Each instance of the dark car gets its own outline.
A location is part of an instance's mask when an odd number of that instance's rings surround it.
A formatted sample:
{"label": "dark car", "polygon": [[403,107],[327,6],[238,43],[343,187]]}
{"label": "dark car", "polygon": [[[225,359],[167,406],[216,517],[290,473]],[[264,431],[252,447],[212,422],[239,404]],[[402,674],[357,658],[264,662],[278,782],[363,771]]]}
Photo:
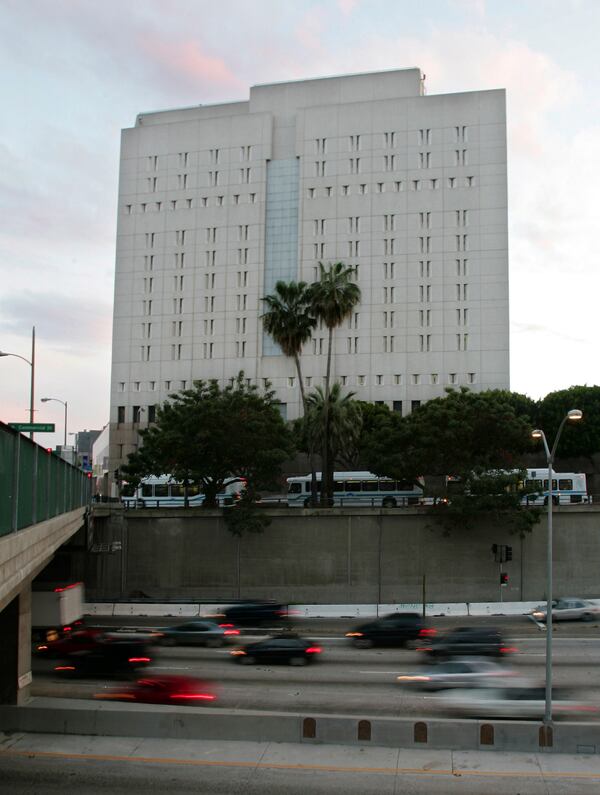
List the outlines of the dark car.
{"label": "dark car", "polygon": [[167,704],[199,706],[205,703],[211,704],[216,698],[215,687],[210,683],[193,677],[182,675],[149,675],[128,686],[124,686],[109,689],[94,695],[94,698],[155,704]]}
{"label": "dark car", "polygon": [[405,646],[414,641],[420,641],[433,637],[437,631],[428,626],[423,618],[418,613],[393,613],[376,620],[360,625],[345,635],[357,648],[369,648],[376,645],[387,646]]}
{"label": "dark car", "polygon": [[302,666],[315,661],[322,650],[313,641],[287,633],[268,638],[262,641],[246,645],[230,652],[233,660],[239,663],[250,665],[261,663],[279,664],[283,663],[293,665]]}
{"label": "dark car", "polygon": [[98,643],[92,650],[75,651],[65,655],[60,664],[56,666],[54,670],[64,675],[79,676],[109,676],[130,676],[138,669],[146,666],[152,661],[145,643],[141,641],[108,639]]}
{"label": "dark car", "polygon": [[248,601],[232,605],[223,610],[219,615],[220,619],[219,623],[223,626],[226,624],[234,624],[253,625],[268,623],[274,626],[280,626],[286,623],[293,612],[289,610],[288,606],[271,601]]}
{"label": "dark car", "polygon": [[234,637],[240,635],[239,630],[232,627],[224,628],[212,620],[202,620],[189,622],[159,629],[160,636],[159,642],[163,645],[173,646],[178,645],[204,645],[210,647],[219,647],[230,641]]}
{"label": "dark car", "polygon": [[95,648],[103,634],[102,629],[89,628],[78,630],[70,633],[64,637],[39,643],[35,645],[33,651],[37,656],[49,658],[61,658],[65,655],[77,651],[86,651]]}
{"label": "dark car", "polygon": [[514,647],[507,645],[497,629],[484,627],[459,627],[441,636],[437,636],[431,639],[430,643],[422,648],[429,656],[439,658],[475,656],[487,656],[502,657],[517,650]]}

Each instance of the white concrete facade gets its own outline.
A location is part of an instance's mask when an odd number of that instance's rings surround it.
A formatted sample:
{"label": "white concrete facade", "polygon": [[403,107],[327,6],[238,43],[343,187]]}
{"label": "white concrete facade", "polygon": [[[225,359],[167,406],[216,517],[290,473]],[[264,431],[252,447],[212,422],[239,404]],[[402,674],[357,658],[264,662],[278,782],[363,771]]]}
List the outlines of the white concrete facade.
{"label": "white concrete facade", "polygon": [[[406,415],[417,402],[443,395],[445,387],[465,385],[477,390],[509,387],[508,266],[505,91],[497,90],[428,96],[423,93],[423,78],[419,68],[251,87],[249,101],[143,114],[122,135],[111,388],[111,470],[135,448],[138,429],[152,419],[152,407],[197,378],[216,378],[224,384],[241,370],[256,384],[270,379],[290,420],[300,414],[300,395],[293,362],[278,354],[260,325],[261,301],[278,279],[314,281],[318,261],[355,264],[363,299],[350,320],[336,331],[333,374],[360,399],[383,402]],[[322,383],[326,354],[326,332],[317,331],[301,357],[308,388]]]}

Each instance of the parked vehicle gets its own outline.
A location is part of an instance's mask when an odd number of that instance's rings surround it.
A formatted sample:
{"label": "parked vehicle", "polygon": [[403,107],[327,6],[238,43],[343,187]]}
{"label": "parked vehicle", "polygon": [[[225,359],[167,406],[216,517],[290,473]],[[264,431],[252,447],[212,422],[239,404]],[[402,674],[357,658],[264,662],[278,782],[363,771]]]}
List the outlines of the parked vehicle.
{"label": "parked vehicle", "polygon": [[370,648],[376,645],[385,646],[407,646],[410,642],[433,637],[437,631],[429,627],[423,618],[418,613],[392,613],[370,622],[365,623],[358,626],[345,635],[358,648]]}
{"label": "parked vehicle", "polygon": [[286,624],[290,616],[294,615],[294,611],[290,610],[288,606],[277,602],[256,600],[239,602],[224,609],[219,613],[209,617],[215,618],[223,628],[230,628],[234,625],[255,625],[269,623],[276,627]]}
{"label": "parked vehicle", "polygon": [[[334,490],[333,505],[380,507],[403,507],[420,504],[423,497],[423,483],[392,480],[393,479],[378,476],[368,471],[334,471]],[[305,507],[310,506],[311,496],[311,474],[287,478],[288,488],[288,506]],[[319,492],[321,483],[321,473],[317,472],[317,480]]]}
{"label": "parked vehicle", "polygon": [[[461,690],[441,694],[437,699],[438,706],[453,712],[470,717],[520,718],[540,719],[544,716],[545,702],[545,689],[541,687],[505,687],[501,688],[481,688]],[[599,706],[569,699],[563,691],[555,690],[553,694],[553,715],[557,717],[580,713],[599,713]]]}
{"label": "parked vehicle", "polygon": [[296,666],[302,666],[315,661],[322,651],[321,647],[310,640],[289,633],[271,637],[265,640],[243,646],[230,652],[233,660],[241,664],[251,665],[262,663],[280,664],[284,663]]}
{"label": "parked vehicle", "polygon": [[[122,496],[122,503],[128,508],[184,507],[185,501],[185,488],[183,484],[175,479],[170,475],[161,475],[159,476],[150,476],[143,479],[132,496]],[[233,504],[239,497],[246,484],[245,479],[232,476],[223,489],[217,496],[217,501],[220,506]],[[199,484],[189,484],[187,488],[189,507],[198,507],[204,503],[205,497]]]}
{"label": "parked vehicle", "polygon": [[431,691],[458,688],[469,688],[483,686],[488,687],[499,682],[516,676],[516,672],[499,664],[486,659],[468,658],[457,658],[452,660],[441,662],[434,666],[414,673],[398,676],[397,680],[401,685],[420,690]]}
{"label": "parked vehicle", "polygon": [[[553,621],[568,620],[577,620],[590,621],[600,618],[600,607],[591,601],[573,597],[566,597],[553,601],[552,614]],[[547,617],[547,612],[546,607],[539,607],[531,613],[537,621],[545,622]]]}
{"label": "parked vehicle", "polygon": [[430,643],[420,648],[431,658],[442,658],[473,656],[489,656],[502,657],[516,651],[514,647],[507,645],[504,641],[499,631],[493,628],[485,627],[457,627],[444,635],[433,637]]}
{"label": "parked vehicle", "polygon": [[34,640],[41,643],[45,641],[53,641],[63,637],[75,627],[82,624],[84,593],[83,583],[79,582],[60,585],[50,588],[41,588],[32,590],[32,603],[31,607],[32,633]]}
{"label": "parked vehicle", "polygon": [[210,620],[202,620],[188,622],[158,629],[159,641],[164,646],[189,645],[204,645],[210,647],[220,647],[240,634],[238,629],[230,627],[224,628],[214,621]]}
{"label": "parked vehicle", "polygon": [[177,675],[164,675],[158,676],[150,675],[138,680],[134,684],[110,689],[94,695],[95,699],[113,700],[155,704],[164,704],[198,706],[214,702],[217,698],[214,685],[191,676]]}

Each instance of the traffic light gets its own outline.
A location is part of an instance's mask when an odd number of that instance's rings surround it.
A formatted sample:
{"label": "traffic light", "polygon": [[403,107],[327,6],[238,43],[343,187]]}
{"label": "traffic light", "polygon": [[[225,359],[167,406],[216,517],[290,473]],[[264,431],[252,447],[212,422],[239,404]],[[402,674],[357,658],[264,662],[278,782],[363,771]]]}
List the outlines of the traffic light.
{"label": "traffic light", "polygon": [[513,556],[512,551],[512,546],[506,546],[505,549],[505,560],[507,561],[511,561]]}
{"label": "traffic light", "polygon": [[501,571],[500,576],[500,585],[506,585],[508,584],[508,580],[509,578],[507,573]]}

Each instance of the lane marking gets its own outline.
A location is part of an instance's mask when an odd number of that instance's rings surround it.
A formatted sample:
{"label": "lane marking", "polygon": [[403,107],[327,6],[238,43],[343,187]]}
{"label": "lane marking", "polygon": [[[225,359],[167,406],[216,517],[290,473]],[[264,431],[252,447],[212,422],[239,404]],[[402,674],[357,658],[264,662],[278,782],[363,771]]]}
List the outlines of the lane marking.
{"label": "lane marking", "polygon": [[320,772],[364,773],[375,773],[388,775],[409,774],[423,776],[482,777],[546,779],[571,779],[600,780],[600,773],[553,771],[520,772],[516,771],[500,772],[501,771],[407,768],[298,764],[286,764],[255,761],[219,760],[196,760],[165,757],[146,757],[73,753],[37,751],[0,750],[0,757],[45,758],[117,762],[174,765],[198,767],[222,767],[262,769],[301,770]]}

